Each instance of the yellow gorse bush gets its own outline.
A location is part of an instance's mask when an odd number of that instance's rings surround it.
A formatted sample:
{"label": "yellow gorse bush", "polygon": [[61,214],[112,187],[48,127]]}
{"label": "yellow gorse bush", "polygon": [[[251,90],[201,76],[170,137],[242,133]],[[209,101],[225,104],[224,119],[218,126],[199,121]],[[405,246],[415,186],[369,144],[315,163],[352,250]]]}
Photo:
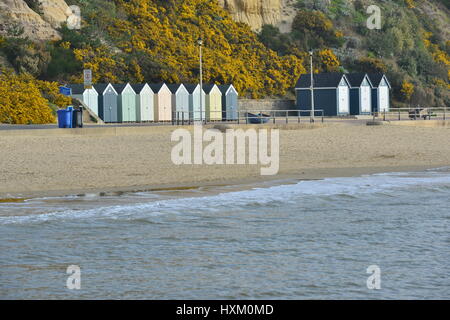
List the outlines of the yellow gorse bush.
{"label": "yellow gorse bush", "polygon": [[318,56],[322,65],[323,65],[325,70],[330,72],[333,71],[337,71],[337,69],[340,65],[340,63],[338,59],[334,53],[331,49],[323,49],[318,52]]}
{"label": "yellow gorse bush", "polygon": [[[450,90],[450,84],[443,80],[438,78],[434,78],[433,81],[433,83],[437,86]],[[450,77],[450,69],[449,71],[449,79]]]}
{"label": "yellow gorse bush", "polygon": [[414,92],[414,85],[406,80],[405,79],[402,83],[401,89],[400,91],[405,101],[409,101],[411,97]]}
{"label": "yellow gorse bush", "polygon": [[298,18],[294,22],[295,25],[299,26],[303,29],[313,30],[317,32],[322,32],[331,31],[333,28],[333,23],[323,12],[315,10],[311,11],[303,10],[299,10]]}
{"label": "yellow gorse bush", "polygon": [[302,64],[303,61],[294,55],[282,56],[265,47],[247,25],[236,23],[225,10],[220,7],[216,1],[202,0],[186,0],[168,9],[160,1],[146,0],[118,0],[114,2],[118,9],[127,14],[120,18],[112,18],[108,31],[117,48],[113,49],[104,45],[98,48],[88,47],[74,50],[75,56],[85,67],[93,70],[94,82],[140,81],[144,80],[142,64],[139,60],[125,61],[112,54],[119,52],[129,54],[136,57],[145,57],[146,61],[152,61],[156,67],[154,78],[170,83],[189,82],[194,83],[198,81],[199,57],[197,38],[202,37],[204,41],[204,82],[233,83],[242,96],[258,98],[268,95],[283,95],[294,85],[300,74],[306,72]]}
{"label": "yellow gorse bush", "polygon": [[19,124],[43,124],[55,122],[55,117],[48,103],[52,103],[60,107],[64,107],[71,103],[71,98],[59,94],[59,89],[57,83],[37,80],[28,74],[16,74],[11,70],[0,67],[0,123]]}
{"label": "yellow gorse bush", "polygon": [[416,5],[415,4],[414,0],[405,0],[405,2],[408,8],[412,9],[415,8]]}
{"label": "yellow gorse bush", "polygon": [[[447,69],[447,80],[450,81],[450,57],[445,51],[441,50],[437,44],[431,42],[430,38],[433,34],[430,32],[423,32],[422,34],[423,42],[425,46],[430,52],[432,56],[434,61],[445,66]],[[449,42],[447,40],[446,44],[447,46]]]}
{"label": "yellow gorse bush", "polygon": [[43,97],[47,99],[51,103],[55,105],[60,108],[64,108],[72,103],[72,98],[59,93],[59,87],[58,83],[54,82],[45,81],[39,80],[34,80],[35,84],[39,89]]}
{"label": "yellow gorse bush", "polygon": [[[88,47],[81,49],[74,49],[75,58],[83,63],[84,68],[92,70],[94,84],[95,83],[100,81],[105,82],[109,82],[116,83],[120,81],[118,76],[126,70],[126,65],[122,59],[116,57],[112,58],[109,49],[103,45],[96,48]],[[74,79],[74,82],[83,83],[83,75],[81,74],[78,78]]]}

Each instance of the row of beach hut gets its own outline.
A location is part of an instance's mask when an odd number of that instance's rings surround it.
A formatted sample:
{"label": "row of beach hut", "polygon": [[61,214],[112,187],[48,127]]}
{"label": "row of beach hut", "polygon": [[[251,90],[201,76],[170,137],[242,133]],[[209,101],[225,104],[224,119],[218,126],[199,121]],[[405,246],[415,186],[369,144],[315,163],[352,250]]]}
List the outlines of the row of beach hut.
{"label": "row of beach hut", "polygon": [[[216,121],[229,120],[236,120],[238,116],[238,93],[232,84],[226,85],[206,84],[202,86],[203,95],[200,94],[200,84],[167,84],[163,83],[155,84],[110,84],[96,84],[86,90],[83,84],[74,84],[66,86],[71,90],[70,95],[82,101],[106,123],[127,122],[158,122],[171,121],[175,119]],[[202,100],[200,104],[200,95]]]}
{"label": "row of beach hut", "polygon": [[[370,74],[362,73],[352,73],[348,74],[338,73],[322,73],[313,75],[314,106],[316,110],[323,110],[325,116],[365,115],[369,115],[376,112],[390,111],[390,94],[391,86],[385,74],[379,73]],[[298,110],[307,111],[311,111],[311,76],[308,74],[304,74],[299,79],[296,86],[296,104]]]}

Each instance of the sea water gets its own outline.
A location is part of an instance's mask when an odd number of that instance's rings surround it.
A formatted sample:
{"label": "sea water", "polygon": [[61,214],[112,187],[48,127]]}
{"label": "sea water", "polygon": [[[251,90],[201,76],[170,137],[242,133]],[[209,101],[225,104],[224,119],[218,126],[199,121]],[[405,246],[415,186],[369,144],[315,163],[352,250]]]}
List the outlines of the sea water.
{"label": "sea water", "polygon": [[[310,181],[290,181],[281,185],[259,186],[237,191],[214,190],[177,193],[147,192],[34,199],[19,203],[0,203],[0,299],[296,299],[450,299],[450,169],[444,168],[413,173],[390,173],[344,178],[333,178]],[[68,266],[77,266],[79,270],[79,289],[68,289]],[[379,270],[379,290],[369,286],[368,280],[374,267]]]}

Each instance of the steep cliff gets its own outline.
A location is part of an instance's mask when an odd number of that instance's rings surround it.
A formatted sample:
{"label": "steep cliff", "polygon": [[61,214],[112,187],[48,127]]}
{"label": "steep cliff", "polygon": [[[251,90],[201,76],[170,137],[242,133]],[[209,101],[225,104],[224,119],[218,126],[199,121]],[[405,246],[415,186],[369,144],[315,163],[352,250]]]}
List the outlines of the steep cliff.
{"label": "steep cliff", "polygon": [[56,28],[60,26],[64,22],[66,21],[69,14],[70,14],[70,10],[68,6],[64,0],[39,0],[41,6],[42,16],[45,21],[49,23],[52,27]]}
{"label": "steep cliff", "polygon": [[296,0],[218,0],[220,5],[230,12],[234,20],[248,24],[253,30],[257,31],[265,24],[271,24],[279,27],[282,32],[289,32],[296,10],[292,7]]}
{"label": "steep cliff", "polygon": [[[449,34],[450,16],[448,0],[188,0],[72,0],[68,2],[80,7],[83,19],[82,30],[60,29],[61,35],[56,32],[56,27],[65,20],[66,1],[60,0],[0,0],[0,35],[18,24],[22,26],[29,40],[6,35],[0,38],[0,66],[10,65],[17,71],[26,71],[42,79],[69,81],[81,81],[82,68],[92,68],[96,82],[196,82],[198,77],[198,49],[196,45],[199,35],[204,38],[204,82],[234,83],[242,96],[257,97],[284,95],[293,86],[298,75],[309,68],[308,49],[315,48],[315,63],[317,71],[386,72],[393,88],[393,98],[406,106],[413,103],[434,106],[450,105],[450,47]],[[372,4],[379,6],[382,13],[382,28],[378,30],[367,29],[367,7]],[[246,24],[256,31],[266,24],[272,24],[280,29],[269,26],[254,34]],[[61,41],[42,43],[33,40],[57,39],[62,36]],[[407,95],[402,88],[414,87],[413,95]]]}
{"label": "steep cliff", "polygon": [[32,10],[24,0],[0,0],[0,34],[7,34],[10,29],[14,26],[23,28],[24,36],[37,40],[59,40],[60,36],[55,29],[63,22],[67,19],[67,12],[68,6],[64,0],[39,0],[39,13]]}

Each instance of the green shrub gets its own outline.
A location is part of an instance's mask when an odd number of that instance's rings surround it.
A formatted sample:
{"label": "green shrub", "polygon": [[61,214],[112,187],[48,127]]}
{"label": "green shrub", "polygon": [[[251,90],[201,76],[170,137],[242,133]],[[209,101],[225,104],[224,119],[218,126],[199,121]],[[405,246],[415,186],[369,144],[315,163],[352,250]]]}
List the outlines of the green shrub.
{"label": "green shrub", "polygon": [[258,39],[269,48],[277,52],[282,55],[286,54],[288,52],[291,40],[289,36],[280,33],[279,29],[277,27],[270,25],[264,25],[258,35]]}
{"label": "green shrub", "polygon": [[331,20],[323,13],[319,11],[313,11],[299,10],[293,21],[292,28],[292,36],[298,41],[297,45],[304,50],[308,50],[312,48],[336,47],[341,47],[344,42],[343,36],[340,32],[336,31]]}
{"label": "green shrub", "polygon": [[0,47],[0,50],[4,53],[7,58],[9,63],[19,72],[29,73],[35,76],[38,76],[45,72],[50,61],[50,54],[47,50],[45,44],[40,42],[33,42],[26,38],[16,37],[9,37],[4,39]]}

